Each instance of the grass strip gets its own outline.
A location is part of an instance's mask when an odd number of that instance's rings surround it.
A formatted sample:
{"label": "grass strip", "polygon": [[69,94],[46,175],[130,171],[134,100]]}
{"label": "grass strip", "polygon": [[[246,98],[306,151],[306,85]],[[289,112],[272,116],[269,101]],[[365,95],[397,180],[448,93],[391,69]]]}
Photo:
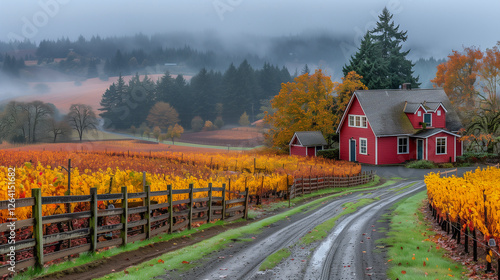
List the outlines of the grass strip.
{"label": "grass strip", "polygon": [[411,183],[402,187],[394,189],[392,190],[396,191],[396,194],[400,194],[401,193],[406,189],[416,184],[418,182],[415,182]]}
{"label": "grass strip", "polygon": [[264,271],[273,268],[283,260],[287,258],[291,255],[291,252],[289,248],[283,248],[268,256],[264,261],[259,268],[259,271]]}
{"label": "grass strip", "polygon": [[335,225],[336,221],[345,215],[350,214],[354,212],[360,207],[364,206],[371,203],[377,199],[372,199],[364,198],[354,202],[350,202],[343,205],[344,206],[343,211],[336,216],[328,220],[317,226],[303,237],[301,238],[300,244],[307,245],[317,241],[320,241],[324,239]]}
{"label": "grass strip", "polygon": [[52,265],[42,270],[33,268],[31,268],[20,274],[15,275],[14,280],[27,280],[53,273],[84,265],[92,262],[96,262],[119,254],[125,252],[137,250],[143,247],[160,242],[165,242],[173,239],[191,235],[199,231],[201,231],[217,225],[224,225],[224,221],[217,221],[216,223],[206,224],[202,224],[197,229],[187,230],[171,234],[166,233],[161,235],[156,236],[148,240],[137,241],[133,243],[129,243],[124,246],[117,247],[107,250],[95,253],[87,252],[81,253],[78,258],[77,258],[57,264]]}
{"label": "grass strip", "polygon": [[438,279],[466,279],[464,275],[466,271],[459,262],[455,262],[444,256],[446,251],[438,247],[431,240],[436,233],[430,230],[431,225],[423,219],[423,215],[419,210],[423,205],[423,201],[426,197],[426,192],[424,191],[399,202],[394,206],[394,210],[389,217],[390,221],[390,230],[387,238],[377,241],[388,247],[388,259],[389,268],[387,272],[388,279],[413,279],[417,280]]}

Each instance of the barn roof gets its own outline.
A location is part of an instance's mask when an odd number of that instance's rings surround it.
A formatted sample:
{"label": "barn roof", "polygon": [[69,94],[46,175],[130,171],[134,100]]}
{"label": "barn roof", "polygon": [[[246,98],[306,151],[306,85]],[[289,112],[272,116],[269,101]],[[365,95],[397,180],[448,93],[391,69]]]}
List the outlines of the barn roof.
{"label": "barn roof", "polygon": [[292,143],[295,137],[296,137],[302,146],[320,146],[327,145],[327,144],[323,135],[320,131],[304,131],[300,132],[295,132],[290,143]]}
{"label": "barn roof", "polygon": [[462,126],[461,122],[456,112],[450,108],[452,108],[451,104],[444,90],[440,89],[420,89],[404,90],[397,89],[393,90],[360,90],[353,93],[358,99],[371,127],[376,136],[384,136],[408,134],[415,134],[418,130],[414,129],[410,121],[406,115],[405,111],[416,109],[421,103],[428,107],[426,110],[436,110],[441,103],[445,108],[449,108],[446,115],[446,127],[448,131],[457,132]]}

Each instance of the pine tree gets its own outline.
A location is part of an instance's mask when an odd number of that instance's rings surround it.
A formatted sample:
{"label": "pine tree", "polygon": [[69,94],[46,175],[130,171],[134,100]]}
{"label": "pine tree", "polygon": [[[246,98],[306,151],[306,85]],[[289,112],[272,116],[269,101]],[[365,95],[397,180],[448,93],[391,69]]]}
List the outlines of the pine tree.
{"label": "pine tree", "polygon": [[421,84],[418,81],[419,77],[413,77],[413,69],[414,64],[406,58],[411,50],[402,51],[402,43],[407,40],[407,31],[399,31],[399,25],[396,26],[392,19],[393,15],[389,12],[387,8],[384,8],[375,28],[367,33],[362,40],[361,45],[357,53],[351,57],[349,64],[344,66],[343,70],[344,76],[351,71],[356,71],[359,75],[363,76],[363,82],[369,89],[398,88],[404,83],[411,83],[412,87],[417,87]]}

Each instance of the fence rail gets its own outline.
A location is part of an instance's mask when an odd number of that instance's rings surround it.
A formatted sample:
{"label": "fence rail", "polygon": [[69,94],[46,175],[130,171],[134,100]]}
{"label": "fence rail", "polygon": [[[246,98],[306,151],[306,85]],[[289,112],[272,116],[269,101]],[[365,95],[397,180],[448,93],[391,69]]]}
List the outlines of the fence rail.
{"label": "fence rail", "polygon": [[[29,258],[16,260],[15,267],[16,271],[33,266],[41,267],[47,262],[85,252],[95,252],[102,248],[125,245],[136,241],[148,239],[162,233],[169,233],[186,228],[191,229],[194,223],[203,222],[209,223],[218,219],[230,221],[242,218],[247,219],[250,195],[248,188],[239,193],[227,190],[225,183],[219,188],[210,185],[206,188],[193,188],[192,183],[188,189],[173,189],[170,184],[167,190],[151,192],[149,186],[144,186],[144,192],[136,193],[128,193],[127,187],[122,187],[121,193],[107,194],[97,194],[97,188],[90,188],[90,195],[42,197],[40,189],[32,189],[32,197],[17,199],[15,203],[16,208],[32,207],[32,218],[15,222],[16,231],[23,228],[32,234],[23,240],[16,240],[15,249],[16,256],[28,252]],[[288,182],[288,199],[325,188],[350,187],[367,183],[374,179],[375,172],[363,172],[356,176],[338,177],[311,177],[295,179],[290,186]],[[70,203],[90,203],[90,209],[86,211],[42,216],[42,205],[63,204]],[[8,253],[12,252],[10,244],[0,244],[0,261],[7,261],[6,257]],[[0,224],[0,237],[9,235],[9,223]],[[151,197],[167,196],[168,200],[164,203],[155,203]],[[189,198],[173,201],[173,194],[188,194]],[[8,274],[10,264],[0,266],[0,275]],[[48,227],[56,223],[60,231],[48,234]],[[0,210],[8,209],[10,201],[0,201]],[[85,221],[80,228],[73,228],[72,223],[76,220]],[[99,209],[98,205],[105,202],[113,206],[106,209]],[[193,198],[193,193],[206,193],[205,197]],[[141,200],[140,202],[129,202],[130,199]],[[66,223],[66,228],[59,227]],[[230,194],[230,199],[225,198]]]}
{"label": "fence rail", "polygon": [[[186,227],[191,229],[194,223],[201,222],[209,223],[218,219],[230,221],[242,218],[246,219],[248,215],[249,195],[248,187],[244,192],[231,195],[236,199],[227,200],[225,183],[221,188],[212,187],[210,183],[207,188],[194,188],[191,184],[188,189],[175,190],[169,185],[167,191],[161,191],[151,192],[149,186],[145,186],[145,191],[138,193],[128,193],[127,187],[123,187],[120,194],[97,194],[97,188],[90,188],[90,195],[42,197],[40,189],[32,189],[32,197],[16,200],[16,208],[27,207],[32,207],[32,218],[15,222],[16,230],[32,226],[31,236],[24,240],[17,240],[14,245],[3,242],[0,246],[0,259],[7,262],[10,258],[5,254],[12,253],[12,245],[16,256],[28,251],[31,257],[16,261],[15,266],[16,271],[32,266],[42,267],[44,263],[69,256],[89,251],[93,252],[106,247],[125,245],[133,242],[150,238],[162,233],[171,233]],[[68,203],[90,203],[90,210],[80,212],[59,214],[47,216],[42,216],[42,205],[61,204]],[[66,223],[68,229],[55,233],[47,234],[48,225]],[[98,203],[120,200],[122,203],[113,203],[111,209],[99,209]],[[168,203],[152,204],[151,197],[168,196]],[[85,220],[85,227],[72,229],[71,222],[76,219]],[[9,234],[11,222],[0,224],[0,234]],[[189,194],[189,199],[173,201],[172,194]],[[0,275],[9,274],[10,263],[0,267]],[[130,199],[142,199],[141,205],[133,207],[129,202]],[[0,201],[0,210],[8,209],[9,201]],[[207,196],[194,199],[192,193],[205,192]],[[111,217],[119,218],[119,222],[110,224],[108,222]],[[47,252],[48,247],[57,246],[53,252]],[[79,241],[79,245],[71,246],[71,241]],[[60,248],[63,242],[67,243],[67,248]],[[221,196],[213,196],[214,192],[220,192]]]}
{"label": "fence rail", "polygon": [[292,184],[289,188],[289,197],[292,198],[326,188],[346,187],[350,187],[368,183],[374,179],[376,173],[374,170],[369,172],[362,172],[358,175],[342,177],[304,177],[295,179]]}

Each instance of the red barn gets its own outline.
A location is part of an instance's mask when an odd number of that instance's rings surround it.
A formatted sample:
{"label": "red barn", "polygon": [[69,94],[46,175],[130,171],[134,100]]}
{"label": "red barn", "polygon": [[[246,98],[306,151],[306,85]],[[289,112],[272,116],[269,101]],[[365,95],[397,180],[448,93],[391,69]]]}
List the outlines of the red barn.
{"label": "red barn", "polygon": [[462,127],[459,117],[453,110],[446,94],[442,89],[419,89],[411,90],[361,90],[354,93],[345,111],[338,128],[340,152],[340,159],[378,165],[379,164],[396,164],[411,160],[418,160],[423,159],[441,163],[446,162],[455,162],[457,157],[462,155],[462,144],[457,133]]}
{"label": "red barn", "polygon": [[327,144],[324,137],[320,131],[306,131],[304,132],[295,132],[289,144],[290,155],[311,156],[316,156],[316,152],[323,149]]}

